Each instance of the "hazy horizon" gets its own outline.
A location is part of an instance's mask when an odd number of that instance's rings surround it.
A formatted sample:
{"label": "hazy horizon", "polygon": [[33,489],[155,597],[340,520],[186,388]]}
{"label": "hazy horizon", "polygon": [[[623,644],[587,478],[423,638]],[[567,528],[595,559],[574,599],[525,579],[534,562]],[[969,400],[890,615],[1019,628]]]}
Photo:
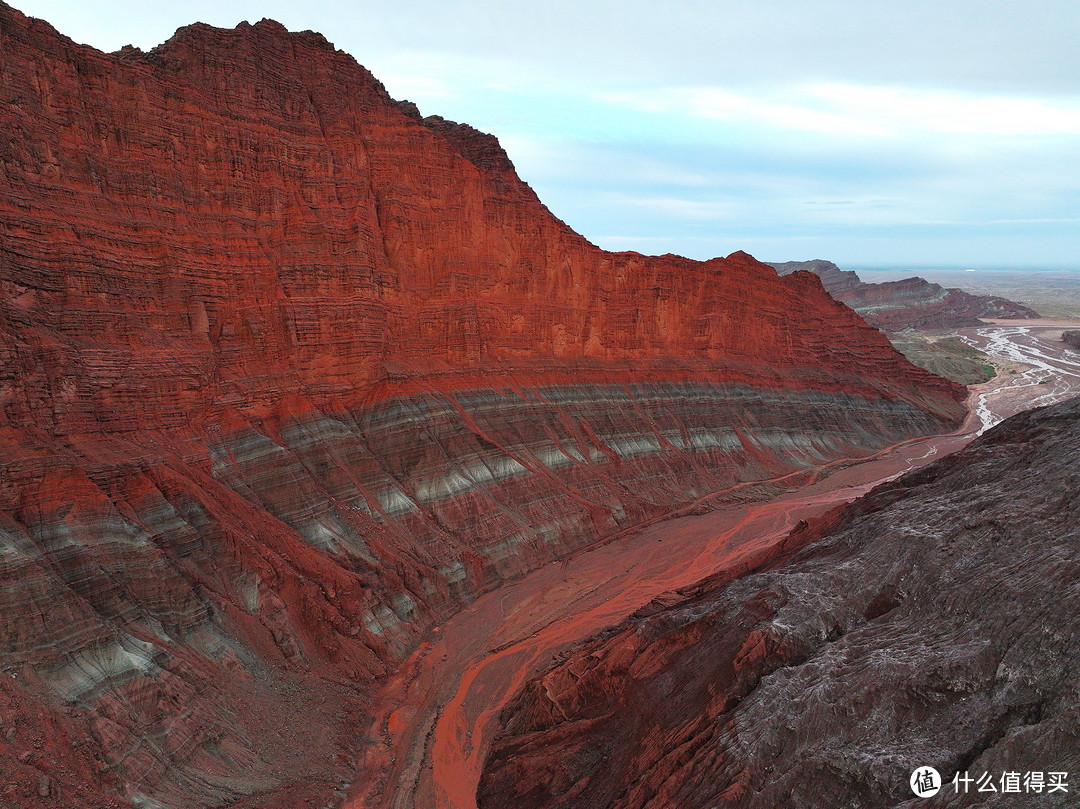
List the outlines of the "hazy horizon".
{"label": "hazy horizon", "polygon": [[881,8],[848,0],[676,3],[659,9],[641,2],[555,2],[523,10],[492,2],[306,3],[195,0],[187,4],[106,0],[89,5],[65,0],[16,0],[14,7],[52,23],[62,34],[109,52],[129,43],[148,50],[195,20],[226,27],[271,16],[293,30],[315,29],[372,71],[395,98],[415,101],[422,112],[464,122],[498,136],[519,172],[556,216],[603,248],[706,258],[742,250],[769,262],[825,257],[845,268],[881,266],[1077,267],[1080,259],[1080,57],[1074,43],[1080,28],[1080,8],[1066,0],[1039,0],[1023,5],[963,0],[944,5],[926,0]]}
{"label": "hazy horizon", "polygon": [[937,273],[955,275],[964,274],[975,280],[981,277],[997,275],[1053,275],[1080,278],[1080,268],[1074,267],[987,267],[973,268],[960,265],[956,266],[912,266],[906,265],[884,266],[839,266],[843,270],[851,270],[857,273]]}

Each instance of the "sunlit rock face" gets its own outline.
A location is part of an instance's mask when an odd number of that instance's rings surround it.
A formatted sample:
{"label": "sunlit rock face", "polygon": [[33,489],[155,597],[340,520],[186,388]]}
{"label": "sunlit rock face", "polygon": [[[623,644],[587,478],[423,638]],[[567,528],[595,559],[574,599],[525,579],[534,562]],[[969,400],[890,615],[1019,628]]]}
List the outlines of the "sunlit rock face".
{"label": "sunlit rock face", "polygon": [[0,667],[7,701],[0,712],[0,750],[15,774],[0,790],[5,805],[92,807],[125,804],[205,807],[260,793],[265,805],[298,806],[309,795],[333,795],[352,774],[364,688],[399,662],[429,627],[502,580],[736,481],[765,479],[954,426],[962,414],[962,390],[909,364],[807,273],[782,278],[744,253],[708,262],[600,251],[551,215],[518,177],[494,138],[395,103],[367,71],[316,33],[290,34],[270,20],[225,31],[195,24],[152,52],[98,53],[0,3],[0,367]]}
{"label": "sunlit rock face", "polygon": [[922,330],[947,330],[980,325],[982,318],[1029,319],[1039,317],[1037,312],[1019,303],[998,296],[974,295],[959,289],[949,289],[917,277],[881,283],[864,283],[854,271],[842,271],[833,262],[818,260],[771,263],[781,276],[800,271],[809,271],[819,276],[825,289],[836,299],[849,305],[870,324],[888,332],[896,332],[911,328]]}
{"label": "sunlit rock face", "polygon": [[[785,540],[786,553],[739,578],[722,575],[655,602],[618,627],[573,649],[551,670],[529,683],[502,715],[503,732],[492,748],[480,789],[480,806],[609,808],[806,807],[833,806],[877,808],[914,805],[908,779],[917,767],[932,766],[946,777],[940,806],[1071,806],[1069,793],[1001,792],[1003,773],[1075,773],[1080,765],[1076,676],[1080,650],[1080,594],[1075,573],[1080,563],[1080,399],[1012,417],[957,454],[874,490],[869,496],[797,530]],[[990,772],[999,793],[958,792],[951,781],[957,771],[975,780]]]}

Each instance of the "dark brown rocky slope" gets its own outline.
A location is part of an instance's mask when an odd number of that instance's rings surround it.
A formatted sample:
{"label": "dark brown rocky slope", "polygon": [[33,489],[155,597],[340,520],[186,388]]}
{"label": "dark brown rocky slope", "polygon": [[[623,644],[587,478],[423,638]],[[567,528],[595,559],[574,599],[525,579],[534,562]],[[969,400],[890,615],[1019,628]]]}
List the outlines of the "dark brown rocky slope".
{"label": "dark brown rocky slope", "polygon": [[[788,537],[788,554],[737,580],[720,577],[655,603],[620,626],[572,650],[557,666],[529,684],[503,715],[504,730],[489,758],[479,792],[480,807],[630,809],[910,807],[920,806],[1075,807],[1080,756],[1080,496],[1080,398],[1013,417],[951,457],[897,480]],[[1069,793],[1001,793],[1003,772],[1069,772]],[[947,786],[930,802],[915,798],[907,785],[913,769],[926,764],[941,771]],[[999,792],[955,794],[951,781],[956,772],[991,773]]]}

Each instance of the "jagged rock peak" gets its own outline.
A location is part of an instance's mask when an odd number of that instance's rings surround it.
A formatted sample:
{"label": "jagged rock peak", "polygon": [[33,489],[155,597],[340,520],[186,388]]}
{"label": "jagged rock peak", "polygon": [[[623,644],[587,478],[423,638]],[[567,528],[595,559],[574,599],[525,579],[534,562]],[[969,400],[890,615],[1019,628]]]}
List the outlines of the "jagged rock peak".
{"label": "jagged rock peak", "polygon": [[310,30],[292,32],[283,24],[276,20],[265,17],[253,24],[246,20],[240,22],[231,29],[214,26],[202,22],[198,22],[179,28],[170,39],[163,43],[164,47],[174,39],[203,39],[212,42],[225,32],[233,32],[256,39],[264,43],[268,41],[279,41],[283,43],[301,43],[309,47],[336,52],[336,48],[323,34]]}

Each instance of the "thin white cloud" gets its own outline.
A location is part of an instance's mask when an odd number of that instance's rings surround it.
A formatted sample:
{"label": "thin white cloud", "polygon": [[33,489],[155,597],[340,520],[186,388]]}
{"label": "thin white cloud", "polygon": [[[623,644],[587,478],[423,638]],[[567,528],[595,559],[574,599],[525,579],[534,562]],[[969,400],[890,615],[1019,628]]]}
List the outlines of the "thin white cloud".
{"label": "thin white cloud", "polygon": [[836,136],[893,137],[898,136],[950,134],[993,136],[1080,136],[1080,98],[1047,98],[973,94],[950,91],[819,82],[752,94],[723,87],[689,87],[602,94],[599,101],[648,113],[672,114],[779,130],[813,132]]}
{"label": "thin white cloud", "polygon": [[590,184],[599,190],[630,181],[636,187],[658,186],[702,189],[715,185],[716,179],[705,169],[678,163],[677,154],[673,159],[665,160],[644,155],[616,144],[585,142],[564,137],[512,133],[500,136],[499,140],[523,176],[539,172],[550,178],[558,177],[567,180],[588,178]]}
{"label": "thin white cloud", "polygon": [[599,195],[612,205],[640,208],[663,215],[685,220],[710,221],[728,221],[740,213],[741,207],[738,202],[726,200],[701,200],[687,199],[671,196],[644,196],[613,192],[609,192]]}
{"label": "thin white cloud", "polygon": [[974,95],[947,91],[892,87],[865,87],[848,84],[822,84],[809,87],[808,98],[832,107],[845,116],[879,123],[892,132],[925,131],[943,133],[1013,136],[1064,136],[1080,134],[1080,98],[1047,98],[992,95]]}

